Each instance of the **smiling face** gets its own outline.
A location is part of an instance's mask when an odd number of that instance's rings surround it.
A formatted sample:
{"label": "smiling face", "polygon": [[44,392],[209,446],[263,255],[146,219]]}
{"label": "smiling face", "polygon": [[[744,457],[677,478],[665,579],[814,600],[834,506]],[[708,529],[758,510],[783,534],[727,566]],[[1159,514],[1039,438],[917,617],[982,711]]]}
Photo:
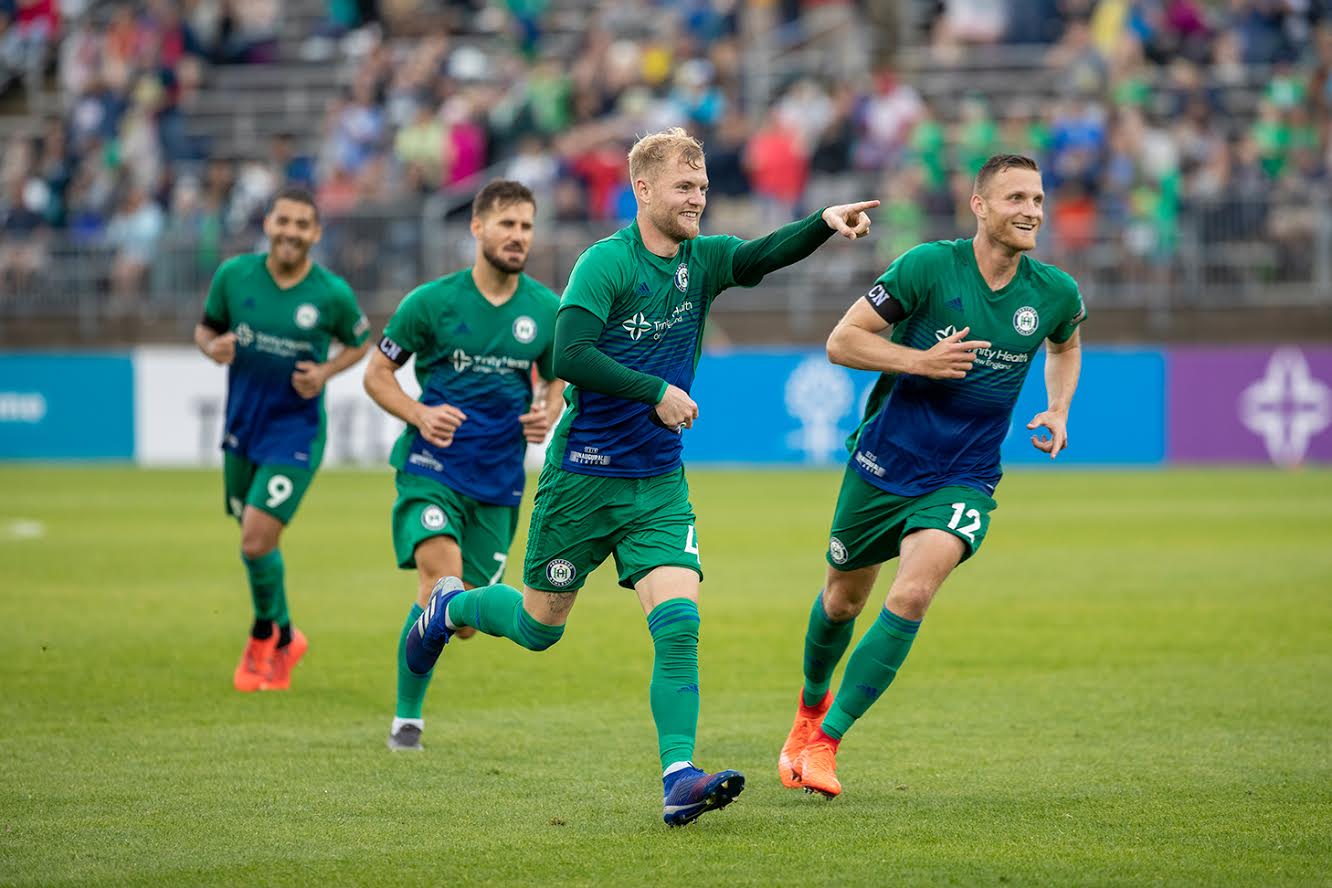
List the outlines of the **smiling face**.
{"label": "smiling face", "polygon": [[532,240],[535,208],[532,203],[520,199],[508,202],[492,204],[490,208],[472,219],[471,230],[477,242],[478,261],[483,259],[500,272],[507,274],[516,274],[524,270]]}
{"label": "smiling face", "polygon": [[978,220],[978,233],[993,243],[1017,252],[1035,249],[1037,233],[1043,221],[1043,192],[1040,173],[1034,170],[1019,168],[1009,168],[994,174],[971,199],[971,207]]}
{"label": "smiling face", "polygon": [[320,239],[321,229],[315,207],[304,202],[286,198],[279,198],[264,219],[263,227],[270,244],[270,254],[278,268],[284,271],[293,271],[298,269],[306,262],[311,248]]}
{"label": "smiling face", "polygon": [[634,182],[635,192],[639,205],[653,226],[664,235],[678,242],[695,238],[699,235],[701,215],[706,205],[708,182],[705,165],[700,158],[696,167],[678,155],[648,172],[649,177],[639,178]]}

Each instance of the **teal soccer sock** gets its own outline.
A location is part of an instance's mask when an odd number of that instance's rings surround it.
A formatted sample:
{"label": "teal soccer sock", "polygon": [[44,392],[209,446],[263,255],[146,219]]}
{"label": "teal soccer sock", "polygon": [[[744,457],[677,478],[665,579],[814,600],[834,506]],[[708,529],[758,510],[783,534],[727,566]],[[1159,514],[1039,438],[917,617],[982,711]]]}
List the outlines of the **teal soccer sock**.
{"label": "teal soccer sock", "polygon": [[910,650],[920,626],[920,621],[906,619],[891,612],[885,607],[853,651],[837,694],[822,724],[822,730],[831,738],[840,739],[856,720],[864,714],[892,682]]}
{"label": "teal soccer sock", "polygon": [[816,596],[811,611],[805,640],[804,655],[804,685],[801,702],[807,707],[816,707],[822,702],[829,688],[832,674],[846,650],[853,635],[854,619],[838,622],[830,620],[823,605],[823,591]]}
{"label": "teal soccer sock", "polygon": [[544,624],[531,617],[524,609],[522,594],[510,586],[500,584],[468,590],[457,595],[448,603],[447,621],[452,628],[471,626],[489,635],[509,638],[521,646],[534,651],[546,650],[559,641],[564,631],[564,625],[555,626]]}
{"label": "teal soccer sock", "polygon": [[421,719],[424,700],[434,671],[423,675],[417,675],[408,668],[405,657],[405,645],[407,634],[423,611],[419,604],[413,602],[400,636],[397,659],[397,697],[395,714],[398,718],[411,719]]}
{"label": "teal soccer sock", "polygon": [[698,670],[698,644],[700,621],[697,605],[689,599],[672,599],[656,606],[648,616],[648,625],[654,645],[654,662],[649,691],[650,705],[658,735],[660,759],[663,769],[677,762],[693,760],[700,701]]}

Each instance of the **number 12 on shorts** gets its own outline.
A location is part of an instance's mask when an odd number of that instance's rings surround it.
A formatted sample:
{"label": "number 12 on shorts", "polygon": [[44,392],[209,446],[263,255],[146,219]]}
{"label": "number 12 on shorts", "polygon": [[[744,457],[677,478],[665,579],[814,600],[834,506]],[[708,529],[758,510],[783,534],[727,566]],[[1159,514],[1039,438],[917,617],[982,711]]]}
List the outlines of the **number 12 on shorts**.
{"label": "number 12 on shorts", "polygon": [[[967,508],[967,503],[959,502],[951,505],[954,513],[947,527],[964,536],[973,543],[975,542],[975,532],[980,529],[982,523],[979,511],[974,508]],[[960,526],[964,517],[972,521],[965,526]]]}

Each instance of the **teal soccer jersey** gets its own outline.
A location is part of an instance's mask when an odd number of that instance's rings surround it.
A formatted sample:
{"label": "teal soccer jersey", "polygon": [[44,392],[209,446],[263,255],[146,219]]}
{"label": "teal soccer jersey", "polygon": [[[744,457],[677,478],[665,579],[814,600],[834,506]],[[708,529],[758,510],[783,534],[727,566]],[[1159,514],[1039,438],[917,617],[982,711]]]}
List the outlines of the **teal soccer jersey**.
{"label": "teal soccer jersey", "polygon": [[469,268],[425,284],[408,293],[388,323],[379,349],[400,366],[414,353],[416,376],[422,390],[421,401],[430,406],[451,404],[467,415],[447,448],[434,447],[409,426],[395,444],[390,463],[404,472],[436,480],[453,490],[486,504],[515,506],[520,502],[525,480],[523,461],[527,445],[518,417],[529,410],[532,399],[532,367],[546,380],[554,379],[552,352],[555,316],[560,300],[551,290],[523,274],[513,296],[500,307],[489,302],[476,287]]}
{"label": "teal soccer jersey", "polygon": [[[723,290],[735,284],[732,261],[741,239],[729,236],[703,236],[682,242],[673,258],[656,256],[645,247],[636,222],[588,248],[575,263],[560,309],[575,306],[589,311],[606,324],[595,348],[625,367],[656,376],[689,392],[701,351],[703,328],[713,300]],[[567,411],[557,427],[548,452],[548,463],[572,472],[617,477],[648,477],[667,473],[681,465],[681,435],[652,422],[653,406],[571,386],[566,389]]]}
{"label": "teal soccer jersey", "polygon": [[323,445],[325,421],[322,395],[311,399],[301,398],[290,382],[299,361],[325,362],[332,339],[353,347],[365,342],[370,327],[348,283],[316,263],[299,283],[285,289],[278,287],[265,265],[267,254],[245,254],[226,261],[214,275],[205,305],[204,324],[219,333],[229,331],[236,335],[235,361],[229,366],[226,417],[222,448],[254,463],[316,467]]}
{"label": "teal soccer jersey", "polygon": [[1014,278],[1005,287],[993,292],[979,272],[970,239],[921,244],[896,259],[866,297],[877,305],[892,296],[902,307],[906,316],[892,328],[892,341],[922,351],[964,327],[971,327],[967,339],[991,341],[991,347],[978,352],[973,367],[963,379],[931,379],[909,375],[883,375],[871,396],[863,424],[853,439],[852,466],[867,482],[885,491],[902,496],[919,496],[946,486],[965,485],[992,495],[1001,478],[1000,447],[1009,430],[1013,409],[1032,360],[1046,338],[1061,344],[1069,339],[1087,314],[1075,280],[1060,269],[1022,255]]}

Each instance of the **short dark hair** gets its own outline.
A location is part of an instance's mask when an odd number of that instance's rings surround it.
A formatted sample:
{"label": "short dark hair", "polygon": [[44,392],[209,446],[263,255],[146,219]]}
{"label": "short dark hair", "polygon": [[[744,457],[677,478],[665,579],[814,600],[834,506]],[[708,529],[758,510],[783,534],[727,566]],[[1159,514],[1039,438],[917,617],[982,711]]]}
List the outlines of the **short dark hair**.
{"label": "short dark hair", "polygon": [[308,205],[314,210],[316,223],[320,220],[319,210],[314,196],[310,190],[299,186],[287,186],[282,188],[274,195],[269,207],[270,213],[280,200],[288,200]]}
{"label": "short dark hair", "polygon": [[513,180],[496,179],[490,181],[477,193],[472,206],[472,217],[482,216],[499,206],[521,202],[528,203],[536,208],[536,200],[531,190],[521,183]]}
{"label": "short dark hair", "polygon": [[976,176],[974,187],[974,192],[980,194],[994,176],[1010,169],[1022,169],[1041,172],[1036,161],[1026,156],[1014,154],[998,154],[990,157],[981,167]]}

